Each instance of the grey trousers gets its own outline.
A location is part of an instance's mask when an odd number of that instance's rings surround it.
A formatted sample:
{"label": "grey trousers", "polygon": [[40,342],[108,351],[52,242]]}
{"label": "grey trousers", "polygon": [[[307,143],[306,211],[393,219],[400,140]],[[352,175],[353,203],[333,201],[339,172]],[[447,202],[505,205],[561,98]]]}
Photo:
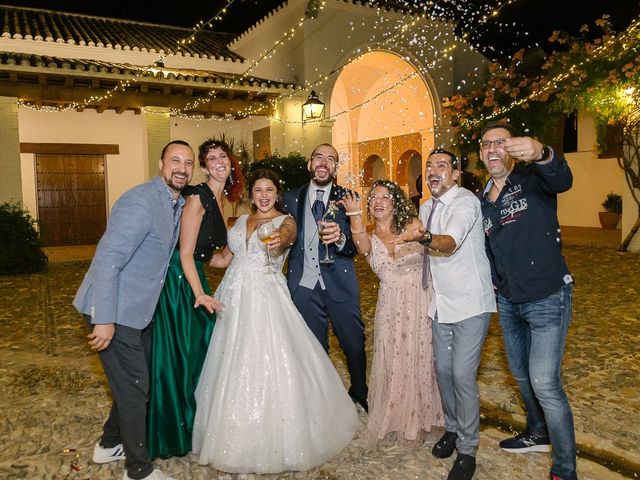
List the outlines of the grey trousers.
{"label": "grey trousers", "polygon": [[125,466],[130,479],[142,479],[152,473],[153,467],[148,454],[146,441],[147,429],[146,421],[149,390],[148,355],[150,351],[152,335],[152,327],[141,330],[116,324],[114,337],[109,347],[98,353],[110,387],[113,403],[109,416],[103,427],[103,434],[100,440],[101,447],[109,448],[122,443],[126,455]]}
{"label": "grey trousers", "polygon": [[458,433],[456,444],[458,453],[475,456],[479,442],[479,394],[476,379],[482,348],[490,321],[491,313],[487,312],[480,315],[468,318],[456,323],[438,323],[437,312],[432,323],[433,339],[436,373],[444,414],[446,431]]}

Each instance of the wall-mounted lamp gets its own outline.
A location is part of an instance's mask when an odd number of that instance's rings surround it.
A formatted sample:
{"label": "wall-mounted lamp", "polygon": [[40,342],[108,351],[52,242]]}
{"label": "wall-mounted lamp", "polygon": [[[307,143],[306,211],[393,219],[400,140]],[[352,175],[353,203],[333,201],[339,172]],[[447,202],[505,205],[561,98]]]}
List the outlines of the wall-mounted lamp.
{"label": "wall-mounted lamp", "polygon": [[324,112],[325,104],[319,100],[319,98],[316,92],[312,90],[309,95],[308,99],[302,106],[302,121],[303,125],[306,121],[322,118],[324,116]]}

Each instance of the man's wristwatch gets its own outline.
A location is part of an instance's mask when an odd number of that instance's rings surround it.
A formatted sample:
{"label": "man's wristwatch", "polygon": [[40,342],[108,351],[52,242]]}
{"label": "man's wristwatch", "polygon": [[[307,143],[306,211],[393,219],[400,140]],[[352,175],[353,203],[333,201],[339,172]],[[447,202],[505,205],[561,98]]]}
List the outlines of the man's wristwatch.
{"label": "man's wristwatch", "polygon": [[430,231],[426,230],[422,238],[418,240],[419,243],[424,246],[428,246],[431,243],[432,239],[432,235]]}
{"label": "man's wristwatch", "polygon": [[551,152],[549,147],[543,144],[541,152],[541,157],[535,162],[543,161],[547,160]]}

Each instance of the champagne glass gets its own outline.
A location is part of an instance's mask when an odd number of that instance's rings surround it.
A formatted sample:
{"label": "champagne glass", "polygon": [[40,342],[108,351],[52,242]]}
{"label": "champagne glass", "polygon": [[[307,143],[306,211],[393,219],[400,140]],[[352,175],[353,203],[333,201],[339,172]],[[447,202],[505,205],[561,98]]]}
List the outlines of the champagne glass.
{"label": "champagne glass", "polygon": [[[330,202],[329,206],[326,212],[320,221],[318,221],[318,232],[320,236],[325,226],[325,221],[331,221],[335,220],[335,215],[337,208],[334,202]],[[335,263],[333,259],[329,254],[329,245],[323,242],[325,246],[325,257],[319,261],[319,263],[326,264],[330,264]]]}
{"label": "champagne glass", "polygon": [[[329,264],[334,263],[334,261],[329,255],[328,244],[323,242],[325,246],[325,256],[323,259],[319,260],[319,263],[325,264]],[[320,220],[319,222],[318,220],[318,230],[319,234],[321,234],[323,230],[324,224],[324,220]]]}
{"label": "champagne glass", "polygon": [[274,224],[270,221],[266,221],[259,226],[257,230],[257,235],[260,240],[265,244],[266,248],[267,257],[267,261],[265,265],[269,266],[273,265],[270,255],[270,250],[267,244],[272,240],[272,236],[274,229]]}

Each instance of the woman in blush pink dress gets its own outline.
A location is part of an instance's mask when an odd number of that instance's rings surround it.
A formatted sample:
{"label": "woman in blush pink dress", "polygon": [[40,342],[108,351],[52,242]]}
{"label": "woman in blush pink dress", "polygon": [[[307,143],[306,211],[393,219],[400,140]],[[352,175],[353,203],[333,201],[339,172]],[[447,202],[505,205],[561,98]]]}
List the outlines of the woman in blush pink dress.
{"label": "woman in blush pink dress", "polygon": [[351,231],[358,251],[364,255],[381,282],[374,321],[374,350],[370,381],[367,433],[373,441],[390,440],[419,447],[434,427],[443,426],[443,414],[436,380],[431,339],[431,320],[427,315],[429,303],[433,292],[422,288],[422,272],[424,247],[416,242],[396,244],[401,232],[413,222],[419,222],[415,208],[398,185],[392,181],[378,180],[373,183],[368,199],[368,210],[375,226],[370,238],[366,231],[359,199],[352,194],[347,194],[342,201],[351,220]]}

